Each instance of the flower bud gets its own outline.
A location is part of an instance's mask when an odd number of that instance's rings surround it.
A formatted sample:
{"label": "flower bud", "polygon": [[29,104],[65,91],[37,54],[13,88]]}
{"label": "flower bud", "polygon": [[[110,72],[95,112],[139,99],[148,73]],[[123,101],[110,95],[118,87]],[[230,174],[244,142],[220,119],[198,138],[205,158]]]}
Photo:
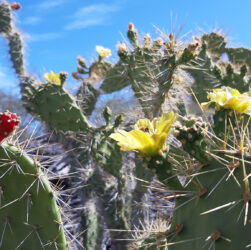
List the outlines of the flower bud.
{"label": "flower bud", "polygon": [[76,72],[72,72],[72,77],[76,79],[76,80],[80,80],[82,78],[76,74],[78,73]]}
{"label": "flower bud", "polygon": [[77,58],[78,62],[81,66],[81,67],[85,68],[89,68],[86,66],[86,63],[83,57],[79,56]]}
{"label": "flower bud", "polygon": [[129,23],[128,27],[127,36],[133,46],[136,47],[138,46],[138,39],[137,41],[138,35],[137,30],[135,28],[133,23]]}

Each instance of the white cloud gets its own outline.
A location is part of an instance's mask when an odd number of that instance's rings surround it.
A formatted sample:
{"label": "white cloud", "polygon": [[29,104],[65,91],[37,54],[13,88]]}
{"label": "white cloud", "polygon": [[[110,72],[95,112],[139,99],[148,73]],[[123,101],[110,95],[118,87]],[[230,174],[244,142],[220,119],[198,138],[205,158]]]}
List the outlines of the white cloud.
{"label": "white cloud", "polygon": [[65,3],[69,1],[67,0],[47,0],[37,5],[36,8],[41,9],[49,9],[55,7],[56,7]]}
{"label": "white cloud", "polygon": [[61,37],[63,35],[59,33],[43,33],[41,34],[25,34],[25,37],[28,42],[33,42],[44,41],[57,39]]}
{"label": "white cloud", "polygon": [[28,17],[21,21],[23,23],[21,24],[30,25],[36,25],[40,23],[41,23],[42,19],[41,17],[35,16],[32,16]]}
{"label": "white cloud", "polygon": [[4,77],[8,75],[6,75],[7,68],[3,66],[0,65],[0,77]]}
{"label": "white cloud", "polygon": [[83,8],[76,12],[74,16],[78,18],[82,18],[88,16],[86,15],[97,14],[106,14],[110,12],[116,11],[120,8],[118,6],[114,5],[115,6],[103,4],[94,4],[96,5],[91,5]]}
{"label": "white cloud", "polygon": [[65,28],[67,30],[78,29],[82,29],[88,27],[97,25],[104,24],[109,17],[109,13],[117,11],[120,9],[120,6],[116,4],[113,5],[109,4],[110,5],[104,4],[94,4],[96,5],[92,5],[84,7],[79,10],[70,18],[74,19],[66,25]]}
{"label": "white cloud", "polygon": [[105,18],[99,17],[101,18],[92,19],[80,20],[76,20],[72,22],[65,26],[65,29],[68,30],[78,29],[82,29],[93,26],[99,25],[105,22]]}
{"label": "white cloud", "polygon": [[1,71],[1,68],[0,70],[0,77],[3,77],[7,75],[5,73]]}
{"label": "white cloud", "polygon": [[13,71],[13,69],[2,66],[0,66],[0,90],[5,92],[7,93],[11,93],[15,95],[17,95],[18,94],[20,89],[18,84],[16,76]]}

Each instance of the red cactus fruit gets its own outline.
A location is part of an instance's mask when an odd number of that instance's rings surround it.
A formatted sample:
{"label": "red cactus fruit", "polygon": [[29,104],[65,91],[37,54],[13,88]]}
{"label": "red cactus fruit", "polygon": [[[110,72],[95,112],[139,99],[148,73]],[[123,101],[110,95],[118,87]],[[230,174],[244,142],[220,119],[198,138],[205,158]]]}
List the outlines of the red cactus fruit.
{"label": "red cactus fruit", "polygon": [[3,112],[5,113],[0,113],[0,143],[6,138],[16,129],[20,122],[20,118],[15,114],[12,113],[8,111]]}
{"label": "red cactus fruit", "polygon": [[11,4],[11,9],[14,10],[19,10],[21,7],[22,6],[18,3],[15,3]]}

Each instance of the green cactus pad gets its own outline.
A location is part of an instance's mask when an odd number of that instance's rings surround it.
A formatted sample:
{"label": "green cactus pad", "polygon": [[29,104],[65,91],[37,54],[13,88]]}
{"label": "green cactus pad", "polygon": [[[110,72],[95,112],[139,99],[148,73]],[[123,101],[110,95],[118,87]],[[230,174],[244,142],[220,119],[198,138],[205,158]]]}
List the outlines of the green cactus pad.
{"label": "green cactus pad", "polygon": [[[241,159],[235,164],[222,154],[218,155],[228,161],[228,163],[225,162],[228,168],[217,160],[213,159],[209,161],[207,166],[203,167],[200,172],[206,172],[196,177],[186,188],[187,196],[177,198],[174,212],[172,220],[172,227],[171,231],[174,235],[168,249],[173,250],[202,250],[200,249],[230,250],[245,249],[251,243],[250,238],[251,226],[250,221],[251,215],[251,211],[247,204],[251,201],[244,202],[244,190],[243,173]],[[234,178],[230,176],[229,180],[226,180],[234,166]],[[246,163],[247,174],[250,174],[250,163]],[[245,213],[247,213],[247,221],[244,226]],[[193,182],[198,182],[196,187]],[[237,184],[237,180],[240,185]]]}
{"label": "green cactus pad", "polygon": [[12,20],[11,9],[9,4],[5,2],[4,2],[0,4],[0,33],[8,33],[10,32],[12,28],[12,24],[11,22]]}
{"label": "green cactus pad", "polygon": [[90,66],[89,71],[90,76],[92,79],[92,77],[96,78],[97,81],[99,81],[103,79],[107,73],[111,68],[112,67],[111,63],[102,60],[100,61],[95,62]]}
{"label": "green cactus pad", "polygon": [[[188,68],[185,70],[193,77],[194,81],[192,88],[199,102],[202,102],[207,100],[207,92],[204,90],[215,88],[218,84],[219,86],[220,82],[213,72],[214,63],[210,55],[207,51],[206,46],[207,45],[203,44],[200,52],[197,57],[188,64]],[[196,107],[196,102],[195,101],[190,105],[193,110],[195,105]]]}
{"label": "green cactus pad", "polygon": [[100,94],[100,91],[95,88],[90,84],[88,82],[86,83],[84,82],[81,86],[77,94],[77,98],[79,102],[79,107],[81,107],[83,114],[88,117],[91,116],[92,113],[95,108],[96,103]]}
{"label": "green cactus pad", "polygon": [[37,92],[32,96],[30,100],[32,111],[33,112],[41,117],[41,120],[47,123],[50,127],[55,128],[59,130],[66,131],[74,131],[85,130],[90,127],[88,122],[86,118],[82,113],[76,102],[70,94],[60,86],[53,84],[49,83],[40,86],[37,90]]}
{"label": "green cactus pad", "polygon": [[108,136],[104,134],[99,132],[94,137],[93,143],[92,146],[92,152],[94,157],[96,161],[100,163],[104,170],[117,178],[121,178],[122,172],[121,174],[122,166],[122,158],[119,147],[117,145],[115,141],[111,140]]}
{"label": "green cactus pad", "polygon": [[213,32],[212,33],[206,34],[203,35],[201,39],[203,44],[204,43],[205,43],[207,47],[208,52],[210,53],[210,57],[212,58],[214,62],[218,61],[223,53],[226,52],[226,43],[225,38],[222,34]]}
{"label": "green cactus pad", "polygon": [[10,50],[9,51],[9,55],[10,53],[12,63],[17,75],[21,76],[24,75],[25,70],[24,67],[23,49],[22,44],[21,36],[19,32],[14,32],[8,35],[8,37]]}
{"label": "green cactus pad", "polygon": [[241,64],[245,63],[246,64],[250,67],[251,67],[251,51],[250,49],[239,47],[241,48],[228,48],[226,49],[226,53],[228,54],[230,61],[237,64]]}
{"label": "green cactus pad", "polygon": [[113,126],[110,126],[110,119],[112,114],[110,108],[106,107],[103,112],[103,116],[107,124],[98,129],[94,133],[93,139],[91,147],[93,156],[96,161],[102,166],[105,171],[120,180],[122,177],[122,156],[119,147],[115,141],[109,138],[110,134],[114,132],[118,125],[119,126],[122,121],[122,117],[120,115],[116,117],[114,123],[113,121]]}
{"label": "green cactus pad", "polygon": [[110,70],[109,70],[100,88],[106,93],[111,93],[122,89],[130,84],[130,81],[127,76],[128,72],[128,70],[127,66],[124,62],[120,61]]}
{"label": "green cactus pad", "polygon": [[64,250],[68,249],[65,237],[59,208],[56,203],[56,198],[48,180],[46,176],[41,170],[39,164],[35,162],[24,153],[13,146],[3,144],[0,148],[0,195],[1,199],[0,210],[0,249],[6,250],[15,249],[53,249]]}

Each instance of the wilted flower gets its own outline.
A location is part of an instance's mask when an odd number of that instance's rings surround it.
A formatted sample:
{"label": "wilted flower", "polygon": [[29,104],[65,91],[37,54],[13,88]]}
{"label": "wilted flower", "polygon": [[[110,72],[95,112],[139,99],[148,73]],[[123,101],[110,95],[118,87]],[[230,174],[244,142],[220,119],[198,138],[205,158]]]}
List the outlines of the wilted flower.
{"label": "wilted flower", "polygon": [[159,37],[155,40],[159,45],[163,45],[163,43],[164,43],[162,38],[160,37]]}
{"label": "wilted flower", "polygon": [[111,134],[110,137],[117,141],[119,146],[121,147],[121,150],[126,151],[134,150],[146,156],[150,156],[159,154],[163,151],[168,150],[166,143],[167,136],[172,132],[171,128],[173,124],[177,119],[178,115],[172,112],[168,113],[163,113],[160,118],[153,118],[152,122],[147,119],[141,119],[134,125],[134,129],[128,132],[124,131],[125,130],[120,130],[116,133]]}
{"label": "wilted flower", "polygon": [[213,90],[213,92],[209,93],[207,97],[211,101],[204,103],[201,104],[202,107],[208,107],[211,103],[215,102],[217,108],[222,108],[229,109],[234,111],[238,114],[242,114],[244,113],[250,115],[251,115],[251,93],[247,92],[242,94],[237,90],[229,87],[221,87],[223,88],[218,88]]}
{"label": "wilted flower", "polygon": [[111,50],[107,48],[105,48],[102,46],[96,46],[96,50],[98,53],[100,57],[100,58],[109,57],[111,56]]}
{"label": "wilted flower", "polygon": [[116,47],[118,49],[118,53],[119,57],[120,55],[124,55],[128,53],[128,50],[126,44],[125,44],[121,42],[117,44]]}
{"label": "wilted flower", "polygon": [[46,73],[45,72],[44,77],[47,83],[53,83],[60,86],[61,85],[60,74],[55,74],[52,70],[50,73]]}
{"label": "wilted flower", "polygon": [[152,39],[150,35],[151,34],[146,34],[143,39],[144,46],[146,47],[150,47],[152,43]]}

